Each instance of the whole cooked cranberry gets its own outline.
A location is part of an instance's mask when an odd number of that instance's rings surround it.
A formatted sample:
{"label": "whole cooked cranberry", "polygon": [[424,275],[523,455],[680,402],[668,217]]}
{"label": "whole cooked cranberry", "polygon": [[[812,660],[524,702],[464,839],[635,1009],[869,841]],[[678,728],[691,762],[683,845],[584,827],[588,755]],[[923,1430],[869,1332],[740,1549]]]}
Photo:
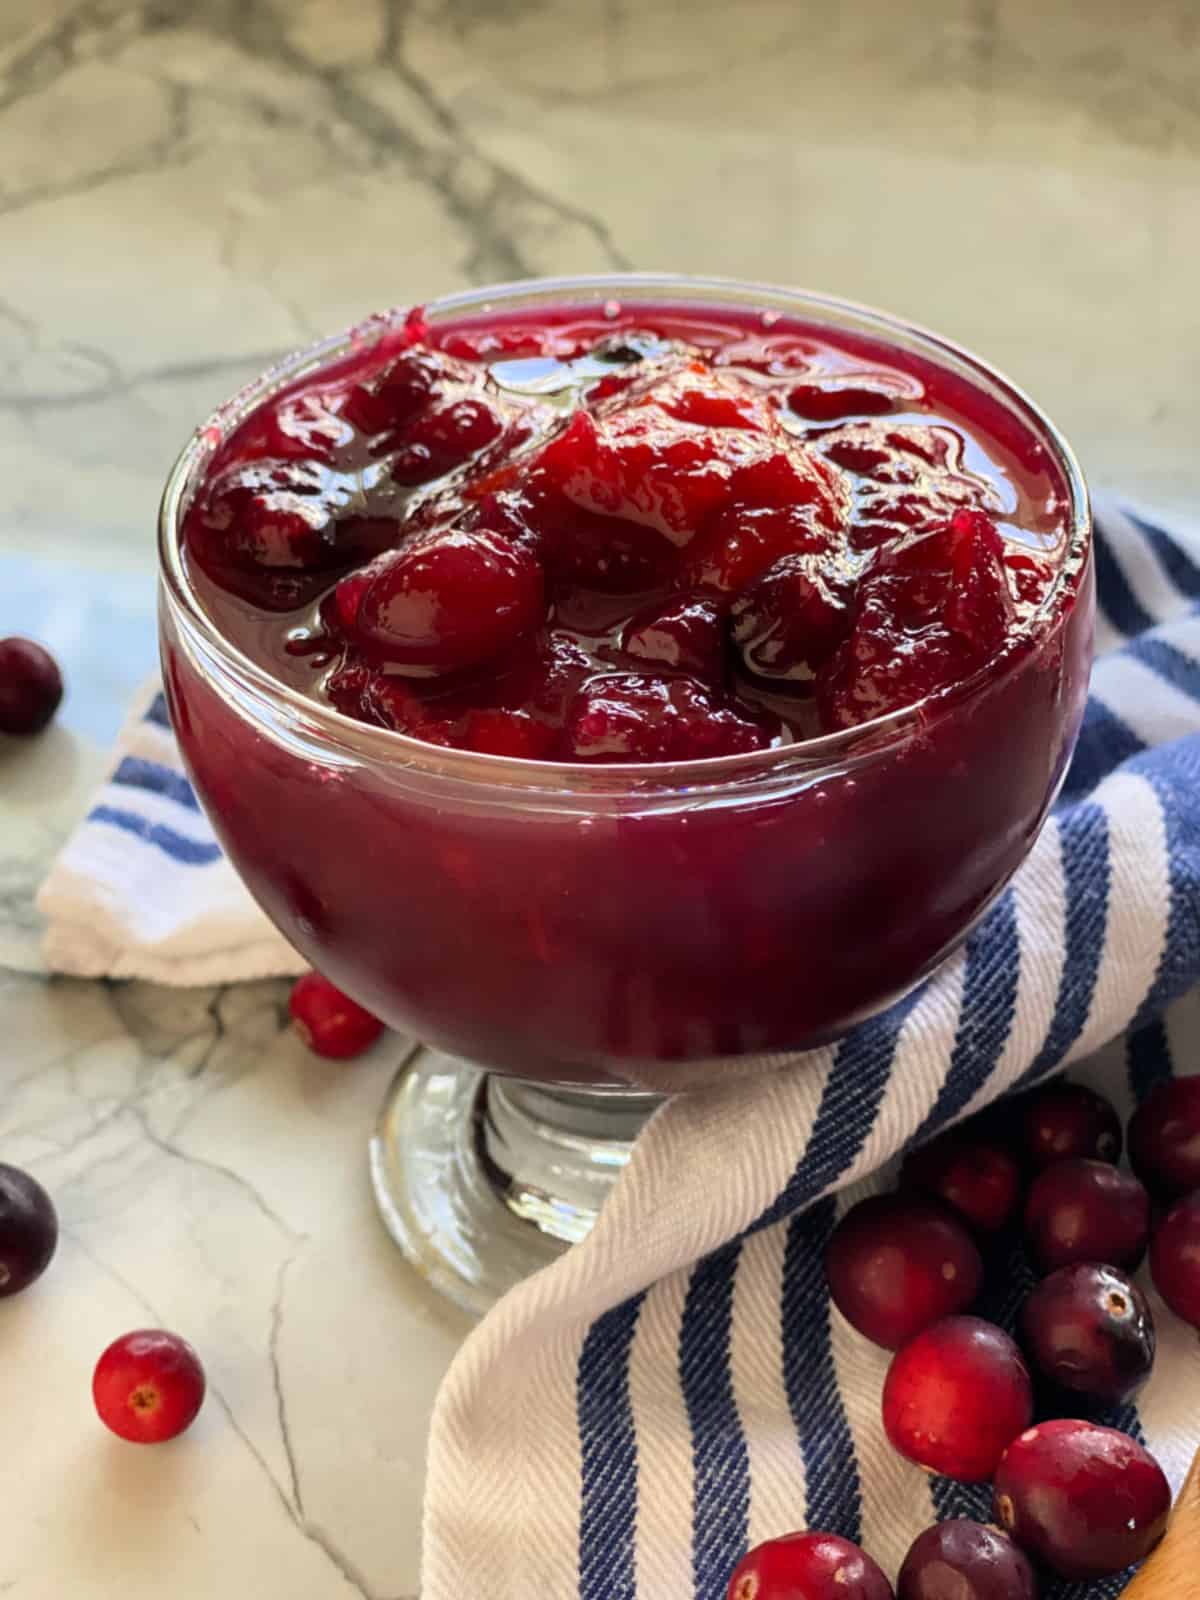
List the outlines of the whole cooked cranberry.
{"label": "whole cooked cranberry", "polygon": [[383,1023],[317,972],[310,972],[301,977],[293,986],[289,999],[289,1011],[293,1026],[309,1049],[328,1059],[349,1059],[362,1053],[376,1041],[383,1031]]}
{"label": "whole cooked cranberry", "polygon": [[13,636],[0,641],[0,733],[21,736],[32,736],[42,731],[51,720],[63,697],[63,682],[60,670],[53,657],[39,644],[27,638]]}
{"label": "whole cooked cranberry", "polygon": [[1200,1076],[1188,1076],[1162,1083],[1151,1092],[1132,1117],[1128,1127],[1129,1159],[1138,1177],[1157,1198],[1170,1201],[1200,1187]]}
{"label": "whole cooked cranberry", "polygon": [[1020,1313],[1020,1340],[1034,1367],[1046,1377],[1065,1388],[1114,1403],[1129,1399],[1144,1383],[1152,1367],[1157,1342],[1151,1310],[1139,1288],[1115,1268],[1093,1263],[1078,1263],[1054,1271],[1027,1296]]}
{"label": "whole cooked cranberry", "polygon": [[541,567],[526,549],[491,531],[478,529],[469,533],[447,530],[410,543],[376,563],[371,582],[358,600],[355,621],[356,634],[389,661],[443,671],[487,661],[541,621],[543,612],[543,577]]}
{"label": "whole cooked cranberry", "polygon": [[835,1534],[820,1532],[798,1532],[761,1543],[745,1555],[735,1568],[728,1585],[727,1600],[894,1600],[892,1587],[877,1564],[859,1546]]}
{"label": "whole cooked cranberry", "polygon": [[888,1438],[900,1453],[931,1471],[970,1483],[990,1479],[1007,1444],[1028,1425],[1034,1412],[1031,1380],[1017,1345],[999,1327],[974,1316],[954,1316],[933,1324],[904,1346],[891,1361],[883,1389],[883,1421]]}
{"label": "whole cooked cranberry", "polygon": [[368,436],[393,432],[409,423],[433,401],[440,388],[448,381],[463,376],[468,369],[437,352],[410,347],[370,373],[350,391],[340,413],[357,429]]}
{"label": "whole cooked cranberry", "polygon": [[0,1162],[0,1298],[13,1295],[28,1287],[43,1273],[53,1256],[57,1245],[58,1227],[56,1212],[48,1194],[32,1176],[18,1168]]}
{"label": "whole cooked cranberry", "polygon": [[749,670],[761,676],[789,678],[806,677],[831,655],[850,627],[851,576],[826,557],[812,554],[793,554],[776,561],[736,598],[731,613],[734,639]]}
{"label": "whole cooked cranberry", "polygon": [[418,418],[407,430],[405,442],[421,446],[428,451],[438,476],[464,461],[498,437],[503,427],[502,419],[494,409],[481,399],[467,397],[459,399],[445,405],[435,406]]}
{"label": "whole cooked cranberry", "polygon": [[719,684],[724,676],[724,639],[721,613],[713,602],[693,595],[653,606],[637,613],[626,626],[622,638],[622,647],[625,652],[662,668],[685,672],[713,684]]}
{"label": "whole cooked cranberry", "polygon": [[897,1350],[928,1325],[967,1308],[979,1292],[983,1275],[982,1257],[966,1230],[953,1214],[925,1200],[901,1195],[883,1195],[864,1199],[847,1212],[833,1233],[826,1252],[825,1267],[833,1302],[854,1328],[884,1348]]}
{"label": "whole cooked cranberry", "polygon": [[1119,1160],[1122,1146],[1121,1122],[1109,1100],[1084,1085],[1060,1082],[1048,1085],[1024,1097],[1021,1129],[1023,1150],[1033,1166],[1039,1170],[1057,1161],[1075,1158],[1088,1158],[1115,1164]]}
{"label": "whole cooked cranberry", "polygon": [[176,1437],[191,1424],[201,1407],[207,1387],[203,1368],[193,1346],[176,1334],[162,1330],[139,1330],[119,1337],[102,1353],[93,1376],[93,1399],[100,1418],[118,1436],[134,1443],[157,1444]]}
{"label": "whole cooked cranberry", "polygon": [[1155,1228],[1150,1247],[1150,1268],[1154,1284],[1171,1310],[1185,1321],[1200,1329],[1200,1190],[1177,1202]]}
{"label": "whole cooked cranberry", "polygon": [[1081,1420],[1053,1420],[1026,1431],[1009,1445],[995,1474],[994,1511],[997,1521],[1035,1558],[1066,1579],[1090,1580],[1118,1572],[1144,1557],[1163,1535],[1172,1497],[1167,1479],[1155,1458],[1126,1433]]}
{"label": "whole cooked cranberry", "polygon": [[1020,1202],[1022,1185],[1020,1168],[1012,1155],[998,1144],[987,1142],[968,1127],[951,1129],[908,1155],[901,1168],[901,1184],[938,1198],[975,1227],[987,1232],[999,1230],[1012,1218]]}
{"label": "whole cooked cranberry", "polygon": [[1099,1160],[1076,1159],[1056,1163],[1039,1173],[1028,1194],[1024,1216],[1025,1237],[1034,1260],[1043,1273],[1077,1262],[1106,1262],[1121,1268],[1135,1268],[1143,1258],[1149,1234],[1150,1204],[1146,1191],[1135,1177]]}
{"label": "whole cooked cranberry", "polygon": [[660,678],[648,674],[616,673],[593,678],[578,691],[567,710],[563,734],[564,753],[575,760],[607,762],[691,760],[759,750],[769,745],[769,735],[747,710],[688,677]]}
{"label": "whole cooked cranberry", "polygon": [[906,1555],[897,1579],[897,1600],[1037,1600],[1038,1584],[1029,1560],[1012,1539],[992,1526],[958,1517],[935,1525],[919,1535]]}

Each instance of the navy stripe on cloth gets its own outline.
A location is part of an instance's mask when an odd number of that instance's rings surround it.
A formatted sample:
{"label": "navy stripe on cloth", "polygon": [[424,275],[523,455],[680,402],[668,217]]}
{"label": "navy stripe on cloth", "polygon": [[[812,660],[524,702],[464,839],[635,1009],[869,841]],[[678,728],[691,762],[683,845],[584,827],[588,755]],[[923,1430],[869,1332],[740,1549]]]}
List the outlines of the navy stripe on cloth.
{"label": "navy stripe on cloth", "polygon": [[1190,557],[1179,542],[1162,529],[1146,521],[1132,512],[1126,510],[1126,516],[1145,537],[1172,584],[1183,594],[1191,598],[1200,598],[1200,567]]}
{"label": "navy stripe on cloth", "polygon": [[1128,1035],[1126,1047],[1127,1055],[1127,1076],[1131,1094],[1136,1103],[1140,1103],[1158,1083],[1169,1080],[1173,1075],[1173,1066],[1166,1028],[1161,1018],[1154,1018]]}
{"label": "navy stripe on cloth", "polygon": [[1088,701],[1077,744],[1058,804],[1058,809],[1090,792],[1112,771],[1128,759],[1142,752],[1147,747],[1121,719],[1093,695]]}
{"label": "navy stripe on cloth", "polygon": [[1013,891],[1007,889],[967,943],[959,1024],[947,1073],[933,1106],[911,1142],[917,1145],[961,1112],[993,1072],[1010,1033],[1016,1010],[1020,954]]}
{"label": "navy stripe on cloth", "polygon": [[901,1029],[921,994],[920,987],[904,997],[884,1013],[861,1024],[840,1045],[831,1067],[806,1148],[785,1188],[752,1225],[751,1232],[779,1221],[830,1187],[849,1168],[874,1124],[888,1081]]}
{"label": "navy stripe on cloth", "polygon": [[1096,985],[1107,926],[1110,877],[1108,822],[1103,808],[1092,802],[1084,802],[1059,815],[1059,829],[1065,900],[1064,957],[1054,1012],[1041,1049],[1015,1085],[1023,1088],[1057,1067],[1085,1025]]}
{"label": "navy stripe on cloth", "polygon": [[858,1542],[861,1538],[861,1489],[853,1441],[839,1386],[832,1351],[830,1322],[831,1312],[823,1265],[825,1249],[836,1222],[836,1201],[830,1196],[792,1220],[788,1228],[781,1292],[782,1347],[784,1385],[805,1468],[806,1488],[805,1526],[831,1532]]}
{"label": "navy stripe on cloth", "polygon": [[115,785],[134,788],[159,794],[194,812],[200,809],[191,785],[183,775],[161,765],[128,755],[120,763],[110,781]]}
{"label": "navy stripe on cloth", "polygon": [[1155,978],[1131,1025],[1134,1030],[1160,1012],[1167,1003],[1188,989],[1200,971],[1200,734],[1193,734],[1143,753],[1130,764],[1130,770],[1152,783],[1164,816],[1169,883],[1169,900],[1165,946]]}
{"label": "navy stripe on cloth", "polygon": [[749,1523],[750,1481],[748,1453],[734,1393],[730,1361],[734,1287],[742,1246],[739,1238],[702,1259],[692,1271],[681,1321],[678,1363],[682,1393],[691,1433],[694,1475],[692,1546],[695,1600],[724,1600],[730,1571],[746,1550]]}
{"label": "navy stripe on cloth", "polygon": [[591,1325],[580,1355],[576,1383],[577,1420],[582,1452],[582,1495],[579,1555],[579,1600],[632,1600],[636,1592],[635,1547],[637,1492],[637,1446],[629,1387],[629,1360],[637,1324],[644,1298],[643,1293],[610,1310]]}
{"label": "navy stripe on cloth", "polygon": [[216,842],[202,842],[190,839],[161,824],[155,823],[138,814],[101,803],[89,812],[87,820],[111,825],[159,849],[175,861],[187,865],[207,865],[219,859],[222,852]]}
{"label": "navy stripe on cloth", "polygon": [[1161,638],[1150,637],[1133,641],[1124,648],[1128,654],[1152,670],[1179,691],[1200,701],[1200,663]]}
{"label": "navy stripe on cloth", "polygon": [[1097,525],[1094,531],[1094,553],[1098,602],[1105,614],[1117,630],[1129,636],[1142,632],[1155,626],[1157,619],[1147,612],[1135,595],[1101,528]]}
{"label": "navy stripe on cloth", "polygon": [[171,725],[164,694],[160,691],[154,698],[144,716],[143,720],[170,730]]}

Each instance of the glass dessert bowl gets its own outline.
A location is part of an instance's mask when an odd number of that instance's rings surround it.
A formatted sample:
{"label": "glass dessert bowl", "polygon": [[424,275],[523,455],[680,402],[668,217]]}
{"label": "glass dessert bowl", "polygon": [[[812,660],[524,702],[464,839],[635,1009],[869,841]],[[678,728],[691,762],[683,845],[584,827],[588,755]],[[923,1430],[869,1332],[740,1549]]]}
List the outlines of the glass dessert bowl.
{"label": "glass dessert bowl", "polygon": [[970,354],[892,318],[827,298],[760,286],[650,275],[507,284],[377,319],[280,364],[217,413],[183,452],[165,489],[160,525],[162,650],[166,693],[185,762],[224,847],[263,909],[313,965],[386,1021],[432,1046],[398,1074],[372,1145],[372,1176],[387,1226],[426,1276],[473,1310],[588,1228],[641,1123],[662,1096],[782,1062],[876,1014],[935,968],[976,923],[1028,852],[1060,785],[1082,716],[1091,651],[1093,600],[1087,491],[1068,445],[1022,394]]}

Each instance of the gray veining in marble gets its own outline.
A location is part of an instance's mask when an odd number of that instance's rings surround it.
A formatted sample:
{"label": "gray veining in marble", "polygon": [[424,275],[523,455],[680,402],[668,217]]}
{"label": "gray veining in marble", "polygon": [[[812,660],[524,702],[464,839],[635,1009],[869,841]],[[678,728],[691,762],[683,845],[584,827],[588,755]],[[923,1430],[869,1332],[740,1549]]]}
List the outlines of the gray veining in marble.
{"label": "gray veining in marble", "polygon": [[[397,1599],[416,1590],[423,1439],[435,1386],[465,1328],[398,1262],[372,1216],[362,1157],[372,1118],[404,1042],[391,1038],[350,1069],[315,1062],[285,1029],[280,984],[175,992],[43,978],[32,890],[100,775],[126,699],[154,664],[152,524],[171,457],[208,409],[273,357],[378,307],[497,278],[625,267],[683,269],[800,283],[890,307],[979,348],[1039,398],[1070,434],[1094,480],[1194,516],[1199,505],[1200,11],[1190,0],[1092,0],[921,0],[834,6],[799,0],[4,0],[0,7],[0,629],[41,635],[65,661],[72,689],[59,724],[33,748],[0,748],[0,1158],[29,1164],[57,1194],[65,1227],[59,1261],[34,1292],[0,1305],[0,1398],[21,1443],[0,1453],[0,1591],[29,1600],[200,1600],[252,1591],[267,1600]],[[119,1331],[150,1319],[179,1327],[203,1350],[214,1392],[193,1433],[162,1452],[136,1451],[107,1438],[91,1414],[87,1380],[99,1348]]]}

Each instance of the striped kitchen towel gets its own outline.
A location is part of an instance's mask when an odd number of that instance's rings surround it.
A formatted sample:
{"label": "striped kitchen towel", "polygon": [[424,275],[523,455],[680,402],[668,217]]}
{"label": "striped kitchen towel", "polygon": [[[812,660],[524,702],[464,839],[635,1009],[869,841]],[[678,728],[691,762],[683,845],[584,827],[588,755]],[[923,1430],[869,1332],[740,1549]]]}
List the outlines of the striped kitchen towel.
{"label": "striped kitchen towel", "polygon": [[[956,1118],[1071,1063],[1125,1111],[1163,1075],[1200,1066],[1200,1059],[1200,705],[1200,538],[1102,505],[1097,535],[1101,651],[1078,751],[1059,806],[1020,873],[963,949],[918,991],[841,1042],[798,1058],[792,1068],[671,1101],[651,1120],[589,1239],[505,1297],[465,1342],[443,1384],[432,1425],[426,1506],[423,1600],[723,1600],[728,1573],[749,1543],[805,1525],[859,1539],[893,1575],[912,1537],[937,1516],[988,1513],[988,1492],[925,1476],[885,1445],[878,1408],[887,1355],[864,1341],[830,1308],[820,1258],[836,1219],[858,1197],[889,1182],[895,1156]],[[112,779],[42,890],[52,966],[200,983],[296,969],[297,961],[249,903],[217,853],[154,701],[127,732]],[[1148,1440],[1177,1486],[1200,1437],[1200,1343],[1151,1294],[1159,1324],[1159,1361],[1137,1404],[1111,1419]],[[984,1312],[1009,1323],[1029,1273],[1016,1247]],[[1050,1592],[1052,1596],[1116,1594],[1120,1581]]]}

